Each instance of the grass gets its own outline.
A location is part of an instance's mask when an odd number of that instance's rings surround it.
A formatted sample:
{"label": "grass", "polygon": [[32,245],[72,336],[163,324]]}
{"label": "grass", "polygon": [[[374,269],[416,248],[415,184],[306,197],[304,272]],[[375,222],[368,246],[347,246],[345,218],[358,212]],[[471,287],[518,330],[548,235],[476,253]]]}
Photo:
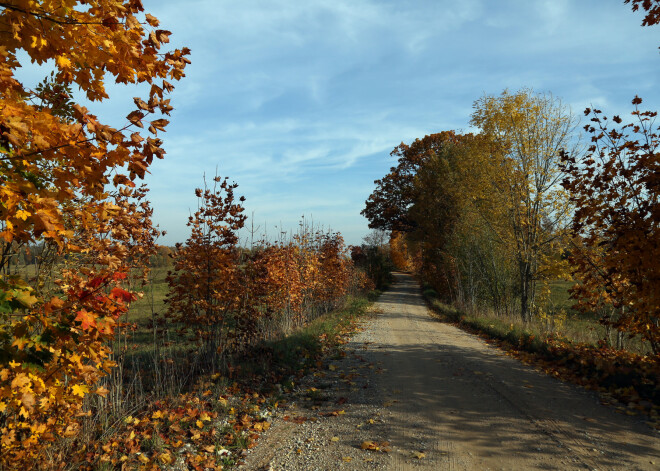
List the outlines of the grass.
{"label": "grass", "polygon": [[261,342],[240,359],[241,373],[243,377],[250,378],[259,377],[263,378],[270,377],[271,383],[264,387],[273,387],[272,380],[289,390],[293,385],[289,376],[302,376],[318,366],[323,358],[337,354],[337,349],[344,341],[346,334],[353,331],[357,322],[365,313],[367,309],[378,296],[379,292],[375,291],[366,295],[352,296],[348,297],[343,307],[317,318],[293,333],[276,340],[265,341]]}
{"label": "grass", "polygon": [[551,291],[550,296],[550,303],[558,309],[564,309],[573,312],[572,306],[576,303],[570,297],[569,289],[575,285],[574,281],[557,280],[550,282],[550,287]]}
{"label": "grass", "polygon": [[[580,312],[572,308],[575,302],[570,296],[569,290],[575,283],[571,281],[552,281],[550,285],[550,296],[543,316],[535,316],[531,322],[524,323],[520,317],[515,314],[504,315],[498,314],[487,308],[479,308],[473,309],[468,312],[458,311],[455,307],[444,304],[439,300],[436,292],[431,288],[424,289],[423,293],[430,304],[434,306],[436,310],[454,321],[459,321],[476,329],[487,333],[491,336],[509,341],[515,338],[525,338],[530,337],[541,338],[551,335],[558,336],[571,342],[596,346],[609,336],[609,342],[614,343],[616,332],[608,331],[605,326],[600,323],[596,314]],[[639,338],[630,338],[626,336],[623,340],[623,348],[633,353],[644,355],[650,353],[650,347]]]}
{"label": "grass", "polygon": [[154,268],[150,271],[147,284],[141,288],[143,295],[141,298],[131,304],[128,316],[128,321],[140,324],[147,324],[151,319],[152,313],[164,312],[167,307],[164,301],[168,290],[168,286],[166,279],[168,268]]}
{"label": "grass", "polygon": [[545,346],[540,331],[531,327],[524,327],[517,323],[511,322],[511,319],[486,315],[468,314],[461,310],[453,306],[444,303],[427,291],[424,294],[431,307],[433,312],[452,322],[458,323],[471,329],[484,334],[490,337],[506,341],[513,345],[520,347],[524,347],[528,350],[534,352],[545,352]]}

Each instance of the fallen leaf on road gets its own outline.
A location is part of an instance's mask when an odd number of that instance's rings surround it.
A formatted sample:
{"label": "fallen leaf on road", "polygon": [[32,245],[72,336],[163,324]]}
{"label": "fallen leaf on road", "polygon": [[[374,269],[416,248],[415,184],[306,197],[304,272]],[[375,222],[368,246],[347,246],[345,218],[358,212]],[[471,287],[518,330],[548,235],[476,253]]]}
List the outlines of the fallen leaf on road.
{"label": "fallen leaf on road", "polygon": [[334,437],[331,438],[332,443],[333,442],[335,442],[339,441],[339,437],[334,436]]}
{"label": "fallen leaf on road", "polygon": [[361,448],[364,450],[378,450],[379,448],[377,443],[372,441],[363,441],[361,445]]}
{"label": "fallen leaf on road", "polygon": [[344,457],[341,459],[345,462],[351,462],[352,460],[352,458],[350,457]]}
{"label": "fallen leaf on road", "polygon": [[413,457],[419,460],[425,458],[425,453],[421,452],[413,452]]}
{"label": "fallen leaf on road", "polygon": [[371,441],[363,441],[361,445],[361,449],[366,450],[375,451],[379,451],[387,453],[391,452],[390,443],[386,441],[381,442]]}
{"label": "fallen leaf on road", "polygon": [[342,410],[334,410],[336,411],[324,412],[319,414],[320,416],[327,417],[336,417],[340,415],[344,415],[346,411]]}

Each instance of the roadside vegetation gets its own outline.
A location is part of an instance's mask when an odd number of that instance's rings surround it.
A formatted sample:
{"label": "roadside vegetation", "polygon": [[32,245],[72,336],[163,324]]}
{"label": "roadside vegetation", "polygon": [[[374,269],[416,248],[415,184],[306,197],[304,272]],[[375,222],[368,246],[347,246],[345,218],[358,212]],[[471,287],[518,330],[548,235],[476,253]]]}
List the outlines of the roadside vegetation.
{"label": "roadside vegetation", "polygon": [[[217,176],[194,190],[199,205],[188,221],[189,239],[173,248],[157,246],[161,231],[153,225],[147,186],[140,184],[154,160],[165,158],[163,135],[173,109],[169,99],[189,62],[189,48],[168,49],[171,33],[137,1],[37,2],[18,0],[0,5],[4,36],[0,57],[0,469],[156,469],[160,468],[219,469],[240,462],[241,454],[268,425],[268,417],[278,406],[278,395],[335,348],[368,304],[365,297],[376,287],[365,270],[354,265],[341,235],[302,223],[296,232],[277,239],[240,244],[238,235],[246,220],[236,184]],[[106,102],[106,84],[129,85],[137,94],[123,121],[111,127],[74,100],[73,86],[92,104]],[[46,65],[53,72],[35,87],[22,83],[14,74],[26,60]],[[379,285],[387,278],[368,256]]]}
{"label": "roadside vegetation", "polygon": [[[246,449],[255,445],[259,434],[270,426],[270,417],[286,404],[286,396],[301,377],[322,366],[325,360],[339,353],[340,348],[379,293],[361,265],[350,260],[350,252],[387,253],[387,249],[366,244],[348,249],[338,234],[320,231],[301,223],[296,234],[273,243],[261,241],[249,247],[238,246],[237,223],[229,232],[225,214],[240,215],[243,209],[233,203],[233,196],[223,185],[201,202],[190,240],[173,248],[156,246],[144,266],[131,269],[122,280],[131,297],[124,312],[117,317],[113,338],[105,343],[112,366],[95,384],[96,393],[81,394],[79,418],[69,421],[63,438],[54,438],[48,447],[35,445],[32,456],[22,456],[26,463],[39,457],[47,468],[96,469],[134,467],[190,466],[194,469],[221,469],[240,463]],[[57,255],[46,258],[43,246],[22,246],[9,266],[15,278],[27,284],[46,279],[52,296],[64,295],[55,280],[72,264]],[[383,273],[389,265],[375,266],[386,258],[368,258],[372,272]],[[76,328],[82,331],[91,329],[92,319],[80,319]],[[204,220],[205,214],[216,218],[211,225]],[[194,232],[203,226],[207,232]]]}

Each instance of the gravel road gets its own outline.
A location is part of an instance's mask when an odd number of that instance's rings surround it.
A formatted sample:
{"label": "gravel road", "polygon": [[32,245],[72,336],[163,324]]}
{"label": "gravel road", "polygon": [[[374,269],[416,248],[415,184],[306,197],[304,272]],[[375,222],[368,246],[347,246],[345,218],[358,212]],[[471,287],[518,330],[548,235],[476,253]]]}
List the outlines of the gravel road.
{"label": "gravel road", "polygon": [[373,306],[376,314],[346,347],[346,355],[331,362],[328,369],[307,378],[299,385],[296,404],[282,417],[275,419],[271,428],[248,455],[243,470],[357,470],[390,469],[474,470],[591,469],[660,470],[660,436],[644,423],[644,418],[621,415],[601,404],[593,393],[549,377],[505,355],[476,337],[430,317],[416,284],[409,275],[396,274],[396,284]]}

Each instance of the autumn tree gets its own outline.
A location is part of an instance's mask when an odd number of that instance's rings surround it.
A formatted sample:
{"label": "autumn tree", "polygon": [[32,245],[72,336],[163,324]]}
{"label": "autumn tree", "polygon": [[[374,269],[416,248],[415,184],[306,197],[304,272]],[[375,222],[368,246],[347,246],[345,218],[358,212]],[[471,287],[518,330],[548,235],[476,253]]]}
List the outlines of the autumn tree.
{"label": "autumn tree", "polygon": [[315,297],[321,305],[323,311],[327,312],[332,309],[337,307],[339,302],[341,302],[349,287],[350,275],[350,260],[347,255],[347,249],[345,245],[344,240],[340,233],[336,232],[327,232],[318,235],[319,243],[318,242],[319,274],[318,287]]}
{"label": "autumn tree", "polygon": [[448,144],[457,141],[458,137],[452,130],[443,132],[426,136],[422,139],[416,139],[412,144],[408,145],[403,142],[392,151],[390,155],[398,158],[397,166],[391,168],[389,173],[383,178],[375,181],[376,187],[365,203],[365,208],[360,213],[369,220],[369,228],[402,232],[413,231],[417,224],[412,221],[408,212],[414,201],[414,180],[417,170],[424,161]]}
{"label": "autumn tree", "polygon": [[238,269],[238,230],[242,228],[246,218],[242,204],[244,197],[237,198],[234,194],[237,185],[217,176],[210,187],[205,183],[204,187],[194,190],[198,200],[198,208],[189,218],[188,225],[192,232],[185,244],[178,244],[174,259],[174,266],[167,276],[169,290],[166,300],[168,307],[167,317],[192,332],[205,348],[204,352],[208,360],[215,363],[215,353],[224,351],[226,342],[236,342],[241,333],[249,330],[238,324],[248,320],[236,315],[243,294]]}
{"label": "autumn tree", "polygon": [[379,229],[372,229],[363,239],[362,244],[358,246],[353,246],[349,247],[351,259],[354,267],[363,272],[373,283],[375,288],[382,290],[386,288],[392,281],[392,275],[391,273],[394,268],[390,254],[390,232]]}
{"label": "autumn tree", "polygon": [[[458,276],[455,256],[449,250],[449,244],[456,234],[456,225],[463,215],[462,192],[464,185],[458,166],[460,160],[469,157],[467,141],[472,136],[460,136],[461,143],[449,143],[439,148],[420,164],[413,180],[413,188],[414,202],[408,211],[410,219],[415,221],[416,229],[407,234],[408,245],[419,253],[419,266],[416,267],[426,281],[448,298],[456,299],[461,296],[456,292]],[[395,238],[392,245],[397,246]]]}
{"label": "autumn tree", "polygon": [[[387,249],[388,249],[387,254],[389,257],[389,263],[398,270],[406,272],[416,272],[418,268],[415,263],[415,259],[405,233],[394,231],[390,234],[390,238]],[[383,264],[385,268],[388,265]]]}
{"label": "autumn tree", "polygon": [[543,271],[552,272],[558,268],[547,266],[561,259],[551,256],[545,256],[555,250],[561,250],[562,239],[569,212],[568,196],[560,185],[561,171],[559,164],[561,151],[577,152],[575,134],[576,120],[567,107],[557,98],[524,89],[514,93],[505,91],[499,96],[485,96],[475,102],[471,124],[479,128],[484,136],[494,142],[487,190],[481,193],[478,204],[484,218],[502,243],[511,249],[517,265],[521,317],[526,321],[530,320],[536,292],[536,284]]}
{"label": "autumn tree", "polygon": [[[262,321],[278,324],[280,329],[285,332],[290,331],[297,320],[302,318],[303,304],[303,296],[302,271],[299,266],[298,248],[292,243],[271,243],[264,241],[250,254],[245,267],[245,310],[247,314]],[[269,325],[265,329],[274,330]]]}
{"label": "autumn tree", "polygon": [[568,175],[562,183],[569,192],[576,208],[572,223],[575,242],[571,258],[576,277],[580,280],[572,292],[583,310],[603,313],[602,321],[621,332],[641,336],[656,355],[660,353],[660,266],[660,249],[658,242],[660,235],[660,135],[656,122],[658,113],[638,110],[642,100],[636,97],[633,101],[633,122],[626,124],[616,115],[610,122],[599,109],[586,109],[585,114],[591,118],[585,129],[592,139],[586,155],[563,153],[563,161]]}
{"label": "autumn tree", "polygon": [[391,154],[399,157],[399,164],[383,179],[376,182],[378,186],[369,199],[363,213],[374,227],[395,228],[390,241],[391,257],[397,266],[407,270],[414,269],[448,301],[463,303],[491,302],[496,305],[498,312],[506,303],[503,299],[511,294],[507,283],[503,283],[503,274],[508,272],[502,247],[494,243],[495,235],[475,209],[475,200],[488,188],[495,144],[483,136],[463,135],[448,131],[425,136],[409,145],[401,144]]}
{"label": "autumn tree", "polygon": [[[63,263],[52,292],[5,273],[0,279],[0,467],[27,469],[46,451],[45,443],[77,434],[77,416],[87,393],[106,393],[94,384],[113,366],[107,341],[113,337],[120,318],[135,295],[122,288],[132,259],[142,258],[140,245],[152,235],[148,209],[141,206],[143,195],[133,181],[144,176],[152,161],[165,155],[157,133],[164,130],[168,120],[148,115],[169,114],[173,107],[165,96],[174,89],[170,82],[182,78],[189,50],[162,51],[171,33],[158,27],[158,19],[144,12],[140,0],[90,2],[69,0],[63,2],[14,0],[0,3],[0,169],[0,267],[6,267],[16,251],[31,244],[51,248]],[[99,121],[88,109],[74,102],[70,88],[75,85],[91,103],[107,100],[106,78],[121,84],[146,84],[145,98],[135,98],[135,107],[120,126],[113,127]],[[17,80],[14,73],[27,60],[53,70],[52,77],[33,89]],[[136,128],[148,127],[150,136],[142,136]]]}

